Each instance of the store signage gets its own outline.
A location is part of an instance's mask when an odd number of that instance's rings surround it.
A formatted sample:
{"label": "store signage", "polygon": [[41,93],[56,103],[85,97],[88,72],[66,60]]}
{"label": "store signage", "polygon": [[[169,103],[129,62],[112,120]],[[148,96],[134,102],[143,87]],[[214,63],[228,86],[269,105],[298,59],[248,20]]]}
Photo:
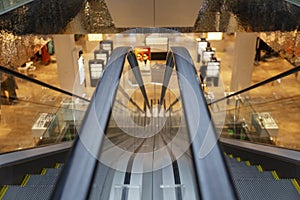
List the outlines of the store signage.
{"label": "store signage", "polygon": [[100,42],[100,50],[107,50],[109,54],[110,56],[113,49],[113,41],[111,40],[104,40]]}
{"label": "store signage", "polygon": [[150,70],[150,62],[151,58],[150,47],[146,47],[147,46],[143,47],[136,47],[134,48],[134,52],[136,56],[138,62],[138,66],[139,66],[141,70]]}
{"label": "store signage", "polygon": [[94,53],[94,59],[97,60],[102,60],[104,61],[104,65],[106,65],[109,55],[109,51],[101,49],[102,50],[95,50]]}
{"label": "store signage", "polygon": [[215,54],[215,51],[213,50],[209,47],[207,47],[205,51],[203,51],[202,57],[202,61],[203,65],[207,65],[207,62],[209,62],[214,54]]}
{"label": "store signage", "polygon": [[98,81],[102,74],[104,65],[104,61],[102,60],[90,60],[89,63],[90,80],[90,82],[92,87],[96,87]]}
{"label": "store signage", "polygon": [[88,34],[88,41],[101,41],[103,37],[102,34]]}

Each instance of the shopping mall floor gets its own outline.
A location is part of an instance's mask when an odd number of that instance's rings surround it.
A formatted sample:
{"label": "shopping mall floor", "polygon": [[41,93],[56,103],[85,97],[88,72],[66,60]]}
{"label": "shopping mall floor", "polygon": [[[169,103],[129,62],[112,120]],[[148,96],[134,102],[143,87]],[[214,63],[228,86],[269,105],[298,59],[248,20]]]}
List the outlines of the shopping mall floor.
{"label": "shopping mall floor", "polygon": [[[278,135],[275,142],[279,146],[290,148],[294,148],[300,150],[300,127],[299,123],[300,115],[300,102],[299,89],[300,83],[293,74],[285,78],[266,85],[247,94],[245,98],[251,95],[250,99],[256,112],[270,112],[272,116],[276,121],[279,127]],[[0,153],[4,152],[17,150],[36,146],[35,141],[32,136],[32,132],[23,130],[30,130],[36,119],[38,113],[51,111],[57,109],[57,107],[49,107],[41,105],[46,101],[41,101],[48,93],[49,89],[41,88],[37,91],[28,86],[29,82],[17,80],[19,88],[17,91],[20,102],[10,105],[1,105],[0,137]],[[264,62],[260,62],[258,66],[254,64],[252,80],[252,84],[262,81],[277,74],[293,67],[287,60],[280,58],[274,58]],[[234,49],[234,37],[225,37],[225,50],[222,52],[217,51],[216,55],[221,61],[221,78],[224,85],[224,90],[229,92]],[[57,71],[57,66],[55,62],[45,65],[40,62],[33,63],[36,67],[34,74],[34,78],[55,86],[59,86]],[[39,104],[31,103],[31,101],[39,102]],[[59,100],[55,103],[59,106]],[[199,64],[195,62],[197,67]]]}

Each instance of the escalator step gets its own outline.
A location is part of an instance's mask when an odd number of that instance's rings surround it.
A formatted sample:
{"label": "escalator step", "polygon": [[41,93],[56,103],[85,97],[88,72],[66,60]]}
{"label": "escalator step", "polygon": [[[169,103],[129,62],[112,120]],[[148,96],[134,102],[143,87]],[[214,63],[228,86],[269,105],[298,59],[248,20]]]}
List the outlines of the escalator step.
{"label": "escalator step", "polygon": [[247,169],[255,171],[259,171],[257,167],[258,166],[248,166],[244,163],[239,163],[241,164],[231,164],[227,165],[232,169],[239,170],[247,170]]}
{"label": "escalator step", "polygon": [[31,186],[54,186],[56,182],[57,178],[57,176],[49,175],[31,175],[29,179],[25,185],[24,186],[24,187]]}
{"label": "escalator step", "polygon": [[[240,159],[241,158],[233,159],[235,158],[230,158],[227,156],[226,155],[226,160],[228,165],[231,170],[231,171],[236,172],[236,173],[241,172],[241,173],[250,171],[257,172],[262,172],[264,171],[262,167],[263,166],[257,165],[250,165],[252,164],[248,161],[245,162]],[[275,177],[277,176],[277,175],[275,171],[274,172],[273,177],[277,179],[279,179]]]}
{"label": "escalator step", "polygon": [[258,166],[247,164],[246,162],[242,162],[229,160],[227,163],[228,163],[229,168],[233,171],[245,171],[262,172],[263,170],[262,168],[259,164]]}
{"label": "escalator step", "polygon": [[300,187],[299,182],[295,179],[293,179],[291,180],[294,186],[298,192],[299,196],[300,194]]}
{"label": "escalator step", "polygon": [[281,200],[283,199],[300,200],[300,190],[295,180],[284,179],[280,179],[275,171],[264,171],[260,165],[256,166],[251,165],[250,161],[243,161],[239,158],[234,158],[234,155],[229,155],[225,153],[225,158],[227,162],[229,168],[232,173],[233,182],[237,190],[239,196],[241,200],[264,199]]}
{"label": "escalator step", "polygon": [[237,173],[233,172],[232,175],[233,175],[233,179],[238,179],[251,178],[255,179],[253,178],[262,179],[274,179],[274,178],[271,172],[264,172],[248,173]]}
{"label": "escalator step", "polygon": [[2,200],[3,197],[8,189],[8,187],[6,184],[5,187],[4,185],[0,191],[0,200]]}
{"label": "escalator step", "polygon": [[63,168],[64,164],[65,163],[56,163],[54,167],[55,168]]}
{"label": "escalator step", "polygon": [[239,158],[237,159],[228,157],[227,155],[226,157],[225,157],[228,164],[232,164],[233,165],[238,164],[242,164],[247,166],[251,166],[250,162],[248,161],[243,161]]}
{"label": "escalator step", "polygon": [[26,185],[29,179],[30,179],[30,175],[28,174],[26,174],[23,180],[20,185],[22,186]]}
{"label": "escalator step", "polygon": [[50,197],[52,190],[53,192],[53,187],[45,186],[24,187],[22,187],[13,185],[9,185],[8,188],[3,197],[2,200],[30,200],[34,199],[43,200],[48,200]]}
{"label": "escalator step", "polygon": [[234,180],[234,183],[237,190],[238,194],[242,200],[264,199],[281,200],[285,199],[296,200],[300,200],[300,196],[297,191],[293,185],[292,181],[288,179],[275,180],[273,179],[261,179],[249,178],[246,178],[242,179]]}
{"label": "escalator step", "polygon": [[61,168],[46,168],[42,171],[41,175],[51,175],[56,176],[61,172]]}
{"label": "escalator step", "polygon": [[44,168],[41,173],[42,174],[37,174],[31,175],[27,174],[24,178],[20,185],[13,185],[5,186],[1,189],[0,198],[2,200],[8,199],[10,200],[15,199],[19,200],[28,199],[40,199],[38,200],[48,199],[51,193],[56,182],[58,176],[63,166],[64,165],[59,163],[55,165],[55,168]]}

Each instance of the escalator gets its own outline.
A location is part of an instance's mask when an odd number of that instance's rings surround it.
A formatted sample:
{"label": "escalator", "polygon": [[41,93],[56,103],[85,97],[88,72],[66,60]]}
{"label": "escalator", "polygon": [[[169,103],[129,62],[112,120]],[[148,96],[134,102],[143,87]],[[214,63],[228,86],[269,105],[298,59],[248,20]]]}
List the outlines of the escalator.
{"label": "escalator", "polygon": [[[37,175],[27,175],[19,185],[4,185],[0,193],[0,199],[115,199],[130,200],[141,199],[145,200],[158,199],[253,199],[300,199],[300,189],[297,179],[300,170],[295,170],[295,179],[280,179],[275,171],[267,172],[268,169],[248,160],[251,156],[237,144],[231,143],[229,139],[219,139],[216,134],[216,129],[214,124],[197,76],[193,62],[187,50],[182,47],[172,47],[167,56],[165,63],[166,68],[162,82],[152,82],[150,77],[140,71],[131,47],[119,47],[114,50],[100,79],[80,127],[79,135],[75,140],[65,162],[56,164],[51,168],[45,168]],[[299,160],[295,159],[292,163],[299,168]],[[297,151],[294,157],[298,157]],[[255,155],[254,149],[251,153]]]}
{"label": "escalator", "polygon": [[[6,67],[0,66],[0,72],[1,82],[0,86],[1,90],[1,100],[0,104],[1,118],[0,132],[1,134],[0,157],[0,186],[7,184],[12,185],[17,185],[23,181],[25,174],[39,174],[43,168],[52,168],[57,163],[64,163],[72,146],[73,140],[77,135],[84,114],[90,100],[48,84],[38,79],[25,75]],[[12,83],[17,86],[17,90],[12,92],[16,87],[9,86]]]}
{"label": "escalator", "polygon": [[[237,191],[239,199],[273,199],[299,199],[299,186],[296,179],[280,179],[275,171],[264,171],[260,165],[256,166],[252,165],[249,161],[243,161],[239,158],[234,158],[233,155],[226,155],[226,160],[230,169],[234,183],[234,185]],[[298,187],[298,191],[296,190]]]}
{"label": "escalator", "polygon": [[43,168],[39,174],[27,174],[24,178],[20,185],[7,185],[3,187],[0,193],[0,198],[3,199],[49,199],[49,197],[55,185],[55,183],[60,172],[62,168],[63,164],[57,163],[57,164],[52,167],[54,168]]}

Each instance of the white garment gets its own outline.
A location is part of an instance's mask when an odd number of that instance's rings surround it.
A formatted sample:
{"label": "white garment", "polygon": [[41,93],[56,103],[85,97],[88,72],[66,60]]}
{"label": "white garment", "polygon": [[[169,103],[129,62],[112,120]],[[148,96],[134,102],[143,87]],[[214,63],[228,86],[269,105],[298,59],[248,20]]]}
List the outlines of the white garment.
{"label": "white garment", "polygon": [[80,84],[83,84],[85,79],[85,74],[84,65],[83,58],[81,55],[80,58],[78,60],[79,74]]}
{"label": "white garment", "polygon": [[147,62],[143,61],[138,61],[138,63],[140,70],[150,70],[150,60],[145,61]]}

